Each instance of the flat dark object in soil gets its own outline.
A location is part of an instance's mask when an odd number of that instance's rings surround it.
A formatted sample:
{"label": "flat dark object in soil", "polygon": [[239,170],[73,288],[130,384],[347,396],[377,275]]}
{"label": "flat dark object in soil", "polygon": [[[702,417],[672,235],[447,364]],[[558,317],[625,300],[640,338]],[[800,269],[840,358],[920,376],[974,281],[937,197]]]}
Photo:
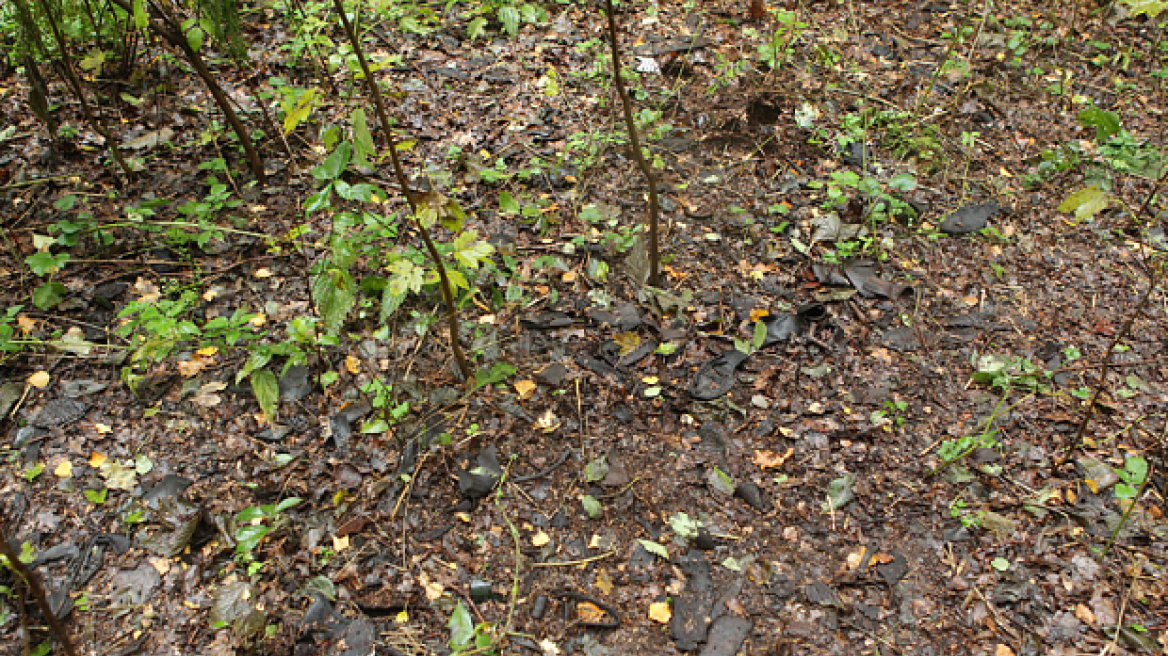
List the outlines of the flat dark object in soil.
{"label": "flat dark object in soil", "polygon": [[706,644],[700,652],[700,656],[734,656],[740,649],[753,628],[752,620],[736,615],[723,615],[713,622],[708,633]]}
{"label": "flat dark object in soil", "polygon": [[997,202],[992,202],[966,205],[952,213],[941,222],[939,230],[950,235],[963,235],[978,231],[985,227],[989,219],[998,213],[1001,209]]}

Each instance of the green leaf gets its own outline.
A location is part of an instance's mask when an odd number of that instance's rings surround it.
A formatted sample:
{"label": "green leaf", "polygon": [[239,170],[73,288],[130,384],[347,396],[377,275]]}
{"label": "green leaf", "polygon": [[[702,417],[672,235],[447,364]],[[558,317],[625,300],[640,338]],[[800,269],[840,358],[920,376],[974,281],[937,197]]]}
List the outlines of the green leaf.
{"label": "green leaf", "polygon": [[1078,116],[1080,124],[1085,127],[1096,127],[1096,142],[1104,143],[1112,136],[1119,133],[1122,128],[1118,113],[1100,109],[1096,107],[1091,107],[1081,111]]}
{"label": "green leaf", "polygon": [[765,342],[768,332],[768,328],[765,322],[756,320],[752,337],[752,345],[755,350],[760,349]]}
{"label": "green leaf", "polygon": [[274,373],[266,369],[258,369],[251,374],[251,385],[255,396],[263,412],[269,423],[275,420],[278,406],[279,388],[277,379]]}
{"label": "green leaf", "polygon": [[458,263],[472,269],[478,269],[482,263],[488,261],[494,251],[494,247],[485,241],[478,240],[477,230],[466,230],[458,235],[453,242],[454,249],[453,256]]}
{"label": "green leaf", "polygon": [[474,622],[466,608],[460,600],[452,612],[448,626],[450,630],[450,647],[456,650],[460,650],[464,649],[470,645],[474,635]]}
{"label": "green leaf", "polygon": [[287,111],[283,124],[284,135],[287,135],[293,131],[308,117],[311,112],[316,94],[316,88],[311,88],[303,91],[299,97],[295,106],[289,111]]}
{"label": "green leaf", "polygon": [[35,275],[40,276],[57,272],[65,266],[71,257],[67,254],[63,253],[55,256],[46,251],[40,251],[25,258],[25,263],[28,265]]}
{"label": "green leaf", "polygon": [[707,478],[707,482],[713,490],[722,494],[729,496],[734,494],[735,486],[731,477],[717,467],[713,467],[708,473]]}
{"label": "green leaf", "polygon": [[314,281],[314,299],[317,304],[323,324],[323,329],[326,334],[334,335],[339,332],[349,312],[356,302],[357,283],[347,273],[334,270],[326,270],[317,276]]}
{"label": "green leaf", "polygon": [[488,22],[484,17],[480,16],[470,20],[467,29],[467,36],[472,42],[485,33],[485,28]]}
{"label": "green leaf", "polygon": [[330,181],[337,180],[341,175],[351,159],[352,149],[350,142],[346,141],[341,141],[337,146],[321,164],[313,169],[312,173],[315,178],[322,181]]}
{"label": "green leaf", "polygon": [[380,324],[384,325],[402,304],[406,297],[406,293],[394,290],[387,283],[382,295],[380,317],[379,316]]}
{"label": "green leaf", "polygon": [[597,519],[601,517],[603,513],[603,508],[599,501],[590,495],[582,495],[580,498],[583,508],[590,518]]}
{"label": "green leaf", "polygon": [[586,482],[590,483],[602,480],[606,477],[609,471],[609,466],[604,456],[601,456],[587,463],[585,468]]}
{"label": "green leaf", "polygon": [[668,550],[662,545],[654,541],[642,539],[638,539],[639,544],[648,552],[659,557],[664,560],[669,560],[669,555]]}
{"label": "green leaf", "polygon": [[61,302],[68,290],[62,283],[55,281],[51,281],[37,287],[33,293],[33,304],[39,309],[46,310],[55,306]]}
{"label": "green leaf", "polygon": [[205,39],[205,33],[203,29],[199,27],[194,27],[187,31],[187,38],[190,48],[197,53],[201,48]]}
{"label": "green leaf", "polygon": [[499,21],[503,24],[505,32],[514,37],[518,33],[520,17],[519,10],[513,6],[505,6],[499,8],[497,13]]}
{"label": "green leaf", "polygon": [[500,212],[507,214],[518,214],[520,211],[520,206],[518,202],[509,192],[501,191],[499,197]]}
{"label": "green leaf", "polygon": [[1076,223],[1089,219],[1108,206],[1110,196],[1109,192],[1103,190],[1096,184],[1073,193],[1059,205],[1058,210],[1064,212],[1074,212]]}
{"label": "green leaf", "polygon": [[697,520],[692,518],[687,513],[679,512],[670,517],[669,522],[671,528],[677,536],[685,540],[692,540],[698,536],[700,524]]}
{"label": "green leaf", "polygon": [[410,293],[416,293],[420,291],[425,282],[425,269],[416,265],[410,260],[403,258],[392,263],[389,268],[391,273],[387,287],[388,293],[395,295],[404,295]]}
{"label": "green leaf", "polygon": [[1129,456],[1125,462],[1125,468],[1129,475],[1129,481],[1135,484],[1142,484],[1148,474],[1149,468],[1148,462],[1145,458],[1137,456]]}
{"label": "green leaf", "polygon": [[380,418],[364,421],[360,430],[361,434],[382,434],[387,432],[390,428],[388,422],[384,419]]}
{"label": "green leaf", "polygon": [[828,487],[827,494],[828,500],[823,503],[822,508],[825,513],[838,511],[849,503],[854,499],[854,493],[852,489],[855,479],[855,475],[848,474],[831,481]]}
{"label": "green leaf", "polygon": [[990,563],[993,568],[994,569],[1000,572],[1004,572],[1010,568],[1010,562],[1006,559],[1002,557],[996,557]]}
{"label": "green leaf", "polygon": [[516,372],[516,368],[507,362],[499,361],[492,364],[489,369],[485,368],[480,369],[475,372],[476,384],[476,389],[489,385],[501,382],[512,375]]}
{"label": "green leaf", "polygon": [[108,492],[108,488],[103,488],[98,490],[86,489],[83,493],[87,500],[94,505],[101,505],[105,502]]}
{"label": "green leaf", "polygon": [[893,176],[889,182],[889,186],[900,191],[911,191],[917,187],[917,181],[914,175],[910,173],[904,172]]}
{"label": "green leaf", "polygon": [[1163,0],[1123,0],[1122,4],[1126,4],[1130,9],[1131,16],[1137,16],[1141,14],[1148,14],[1151,18],[1155,18],[1168,7],[1168,3]]}
{"label": "green leaf", "polygon": [[350,119],[353,129],[355,149],[355,163],[364,166],[368,166],[368,157],[376,154],[376,148],[367,124],[366,112],[361,108],[356,108],[351,112]]}
{"label": "green leaf", "polygon": [[145,30],[149,23],[148,15],[145,10],[145,0],[134,0],[133,5],[133,14],[135,25],[138,30]]}

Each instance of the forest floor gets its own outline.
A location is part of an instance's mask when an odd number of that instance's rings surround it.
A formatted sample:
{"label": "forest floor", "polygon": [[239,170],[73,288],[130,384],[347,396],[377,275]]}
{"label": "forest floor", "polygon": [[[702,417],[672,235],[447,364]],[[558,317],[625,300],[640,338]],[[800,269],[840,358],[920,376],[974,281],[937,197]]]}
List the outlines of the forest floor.
{"label": "forest floor", "polygon": [[[661,186],[662,286],[646,286],[646,183],[630,154],[610,71],[604,19],[589,2],[524,8],[514,36],[459,15],[464,6],[387,4],[363,35],[399,125],[400,153],[413,185],[458,201],[465,226],[493,246],[489,263],[464,262],[459,321],[476,380],[465,383],[451,354],[441,297],[429,280],[394,299],[395,277],[430,266],[387,161],[337,163],[338,143],[362,140],[353,109],[374,107],[344,64],[344,32],[319,4],[295,21],[271,7],[244,15],[247,65],[211,58],[212,68],[258,139],[269,180],[256,186],[207,90],[174,57],[149,49],[132,77],[86,68],[87,92],[140,171],[123,181],[62,84],[48,86],[65,133],[54,145],[27,105],[25,77],[0,70],[2,276],[4,357],[0,393],[4,538],[29,556],[81,654],[498,654],[1037,655],[1168,653],[1164,453],[1168,431],[1168,300],[1164,293],[1165,43],[1155,21],[1123,4],[1009,2],[816,2],[747,21],[747,3],[637,3],[618,15],[635,111]],[[0,577],[0,652],[52,643],[33,601],[6,571]],[[322,186],[384,191],[314,202]],[[460,247],[454,232],[433,226],[444,254]]]}

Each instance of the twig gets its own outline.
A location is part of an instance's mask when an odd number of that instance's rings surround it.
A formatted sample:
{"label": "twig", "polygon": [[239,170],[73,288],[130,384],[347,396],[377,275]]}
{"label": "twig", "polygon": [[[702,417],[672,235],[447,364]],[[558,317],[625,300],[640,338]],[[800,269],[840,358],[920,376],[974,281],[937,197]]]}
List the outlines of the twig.
{"label": "twig", "polygon": [[26,584],[47,622],[52,632],[59,641],[67,656],[77,656],[74,648],[70,637],[51,607],[37,575],[21,561],[8,542],[8,527],[4,518],[0,516],[0,554],[6,558],[8,565]]}

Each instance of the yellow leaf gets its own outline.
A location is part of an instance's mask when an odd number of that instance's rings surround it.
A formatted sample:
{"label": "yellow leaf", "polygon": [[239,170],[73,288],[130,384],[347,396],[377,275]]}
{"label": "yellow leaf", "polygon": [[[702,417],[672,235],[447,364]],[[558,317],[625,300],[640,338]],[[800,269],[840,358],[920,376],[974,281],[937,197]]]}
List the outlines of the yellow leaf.
{"label": "yellow leaf", "polygon": [[1088,479],[1084,481],[1093,494],[1098,494],[1098,486],[1096,480]]}
{"label": "yellow leaf", "polygon": [[350,540],[348,535],[339,537],[334,536],[332,539],[334,552],[339,553],[349,548]]}
{"label": "yellow leaf", "polygon": [[515,382],[514,386],[519,396],[519,400],[526,400],[532,397],[537,386],[535,382],[531,380],[526,379]]}
{"label": "yellow leaf", "polygon": [[769,311],[762,309],[752,309],[750,312],[750,318],[752,322],[756,322],[761,321],[765,317],[769,316]]}
{"label": "yellow leaf", "polygon": [[266,322],[266,317],[263,313],[259,313],[253,317],[248,321],[253,326],[258,328],[263,326]]}
{"label": "yellow leaf", "polygon": [[47,371],[41,370],[29,376],[27,380],[28,384],[36,388],[41,389],[45,388],[50,381],[50,375]]}
{"label": "yellow leaf", "polygon": [[100,434],[108,434],[112,432],[112,428],[108,425],[101,423],[95,423],[94,426],[95,430]]}
{"label": "yellow leaf", "polygon": [[24,315],[17,316],[17,324],[21,329],[23,333],[27,334],[34,330],[36,325],[36,320]]}
{"label": "yellow leaf", "polygon": [[662,624],[666,624],[670,622],[672,615],[671,609],[668,602],[652,602],[649,608],[649,618],[654,621]]}
{"label": "yellow leaf", "polygon": [[639,346],[641,342],[640,336],[633,332],[622,332],[614,336],[614,342],[620,347],[619,354],[623,356],[631,352]]}
{"label": "yellow leaf", "polygon": [[642,382],[648,385],[654,385],[659,382],[659,378],[656,376],[646,376],[642,378]]}
{"label": "yellow leaf", "polygon": [[562,274],[561,278],[562,282],[567,283],[573,283],[577,278],[577,273],[573,271],[567,271]]}
{"label": "yellow leaf", "polygon": [[577,603],[576,609],[579,621],[585,623],[599,623],[604,621],[606,612],[596,604],[588,601],[582,601]]}
{"label": "yellow leaf", "polygon": [[103,464],[107,461],[107,456],[97,452],[91,454],[89,461],[89,466],[95,469],[101,468]]}
{"label": "yellow leaf", "polygon": [[345,356],[345,368],[350,374],[355,375],[360,372],[360,360],[356,357],[352,355]]}
{"label": "yellow leaf", "polygon": [[789,448],[785,453],[779,454],[771,451],[755,450],[754,455],[754,461],[761,469],[776,468],[782,467],[785,462],[794,453],[793,448]]}
{"label": "yellow leaf", "polygon": [[409,623],[409,616],[407,610],[402,610],[396,615],[395,620],[397,623],[403,625]]}
{"label": "yellow leaf", "polygon": [[549,543],[550,537],[544,531],[540,530],[537,534],[532,537],[531,541],[533,546],[541,547]]}
{"label": "yellow leaf", "polygon": [[267,278],[272,276],[273,274],[268,268],[262,268],[255,271],[254,275],[258,278]]}
{"label": "yellow leaf", "polygon": [[207,358],[212,358],[217,355],[219,351],[217,346],[208,346],[198,349],[196,352],[197,355]]}
{"label": "yellow leaf", "polygon": [[604,595],[608,595],[612,592],[614,585],[606,569],[603,568],[598,571],[596,579],[596,586]]}
{"label": "yellow leaf", "polygon": [[72,476],[72,466],[70,461],[65,460],[60,463],[57,466],[54,470],[55,475],[60,478],[66,478]]}

